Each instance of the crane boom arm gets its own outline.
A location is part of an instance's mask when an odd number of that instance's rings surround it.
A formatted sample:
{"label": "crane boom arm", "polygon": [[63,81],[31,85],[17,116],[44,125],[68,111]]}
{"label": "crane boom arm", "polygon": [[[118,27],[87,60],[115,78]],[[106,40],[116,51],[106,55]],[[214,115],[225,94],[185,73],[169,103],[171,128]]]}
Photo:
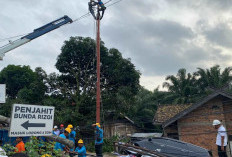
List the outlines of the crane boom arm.
{"label": "crane boom arm", "polygon": [[6,53],[16,48],[29,42],[34,39],[39,37],[62,26],[68,23],[72,23],[73,22],[72,19],[65,15],[65,16],[62,17],[43,26],[34,30],[33,32],[28,34],[29,35],[24,36],[19,39],[14,41],[10,41],[10,43],[1,47],[0,48],[0,60],[2,60],[5,54]]}

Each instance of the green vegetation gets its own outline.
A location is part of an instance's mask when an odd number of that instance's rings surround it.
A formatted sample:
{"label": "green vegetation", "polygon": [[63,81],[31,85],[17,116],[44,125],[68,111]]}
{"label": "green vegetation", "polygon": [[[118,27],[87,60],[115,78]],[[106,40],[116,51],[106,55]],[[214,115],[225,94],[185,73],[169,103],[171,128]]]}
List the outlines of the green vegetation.
{"label": "green vegetation", "polygon": [[[44,142],[40,140],[39,140],[35,137],[31,137],[29,141],[25,143],[25,147],[26,151],[24,153],[28,155],[30,157],[40,157],[44,155],[45,156],[50,157],[54,156],[55,157],[62,157],[61,152],[53,149],[55,143],[53,142]],[[15,147],[8,144],[5,144],[3,148],[8,156],[13,156],[11,155],[15,154]]]}
{"label": "green vegetation", "polygon": [[[113,152],[114,150],[114,142],[120,141],[121,142],[125,142],[125,143],[129,142],[129,139],[127,138],[122,139],[118,136],[114,136],[110,138],[105,138],[104,141],[103,148],[102,148],[104,153],[109,152]],[[95,146],[94,141],[90,143],[86,146],[86,147],[88,151],[93,152],[95,152]]]}
{"label": "green vegetation", "polygon": [[[33,70],[28,66],[7,65],[0,73],[0,83],[6,84],[7,102],[0,106],[0,115],[10,116],[11,105],[15,103],[34,104],[53,106],[56,108],[55,115],[55,123],[58,124],[62,123],[66,124],[71,123],[83,127],[90,126],[95,120],[95,110],[96,72],[95,43],[94,39],[81,37],[72,37],[67,41],[65,41],[60,54],[55,65],[60,74],[55,73],[47,74],[43,69],[39,67]],[[167,76],[163,85],[168,91],[160,91],[158,88],[153,91],[148,91],[139,85],[140,72],[135,69],[134,64],[128,59],[123,58],[120,52],[116,48],[108,49],[101,41],[101,94],[103,110],[101,115],[104,123],[104,116],[110,111],[114,111],[116,117],[122,115],[126,115],[134,121],[142,129],[147,132],[156,131],[160,129],[153,126],[152,121],[158,105],[167,104],[174,104],[193,103],[203,96],[209,93],[209,88],[214,89],[222,88],[229,85],[232,78],[231,74],[232,68],[228,67],[222,70],[219,65],[214,66],[209,69],[198,68],[195,73],[187,73],[186,69],[180,69],[176,75]]]}
{"label": "green vegetation", "polygon": [[[7,156],[13,156],[11,155],[15,154],[15,149],[16,151],[15,147],[9,144],[5,144],[3,148],[5,151]],[[4,154],[3,153],[3,155],[4,155]]]}

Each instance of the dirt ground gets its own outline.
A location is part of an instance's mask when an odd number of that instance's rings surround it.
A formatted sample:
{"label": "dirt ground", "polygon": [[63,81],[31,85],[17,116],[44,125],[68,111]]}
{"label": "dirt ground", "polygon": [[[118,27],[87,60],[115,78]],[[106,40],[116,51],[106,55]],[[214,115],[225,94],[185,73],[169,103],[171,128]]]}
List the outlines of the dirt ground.
{"label": "dirt ground", "polygon": [[116,155],[114,155],[111,153],[106,153],[102,155],[105,157],[116,157]]}
{"label": "dirt ground", "polygon": [[[112,153],[105,153],[104,152],[103,157],[117,157],[117,155],[115,155]],[[87,155],[85,156],[90,157],[96,157],[96,154],[95,153],[87,152]],[[63,157],[69,157],[69,155],[65,154],[67,155],[63,155]],[[77,155],[73,157],[78,157],[78,155]]]}
{"label": "dirt ground", "polygon": [[[104,152],[103,157],[116,157],[116,155],[114,155],[111,153],[105,153]],[[90,155],[86,155],[90,157],[92,156],[93,157],[97,154],[93,153],[88,153],[90,152],[86,153]]]}

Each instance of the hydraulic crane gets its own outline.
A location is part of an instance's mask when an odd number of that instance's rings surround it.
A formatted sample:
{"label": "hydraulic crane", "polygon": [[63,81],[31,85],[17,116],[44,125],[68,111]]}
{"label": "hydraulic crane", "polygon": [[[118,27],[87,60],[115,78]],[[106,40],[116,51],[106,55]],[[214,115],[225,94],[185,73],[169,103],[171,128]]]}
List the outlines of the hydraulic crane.
{"label": "hydraulic crane", "polygon": [[62,17],[43,26],[34,30],[33,32],[28,34],[28,35],[21,37],[21,38],[14,41],[10,41],[9,44],[5,45],[1,47],[0,48],[0,60],[3,60],[3,57],[6,55],[4,54],[14,49],[31,41],[32,40],[37,38],[41,36],[62,26],[66,24],[71,23],[73,22],[71,18],[70,18],[66,15]]}

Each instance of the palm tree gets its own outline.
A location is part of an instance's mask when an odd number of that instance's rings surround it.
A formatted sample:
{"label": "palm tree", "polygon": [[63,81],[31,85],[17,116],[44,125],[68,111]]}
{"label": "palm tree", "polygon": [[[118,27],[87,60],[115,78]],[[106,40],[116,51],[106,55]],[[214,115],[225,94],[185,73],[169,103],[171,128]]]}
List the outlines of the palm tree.
{"label": "palm tree", "polygon": [[229,67],[225,68],[221,73],[221,69],[219,65],[216,65],[210,68],[211,69],[206,69],[198,68],[198,70],[194,75],[199,78],[198,79],[197,83],[199,88],[202,91],[200,92],[205,92],[207,88],[208,87],[212,88],[217,89],[221,88],[227,85],[231,82],[232,78],[231,74],[232,70],[232,67]]}
{"label": "palm tree", "polygon": [[170,81],[169,82],[165,82],[163,83],[163,87],[166,87],[170,93],[170,94],[167,99],[173,99],[173,103],[190,103],[194,102],[195,97],[199,94],[196,85],[196,81],[195,76],[189,73],[186,73],[186,69],[180,69],[175,77],[173,74],[166,77],[166,81]]}

